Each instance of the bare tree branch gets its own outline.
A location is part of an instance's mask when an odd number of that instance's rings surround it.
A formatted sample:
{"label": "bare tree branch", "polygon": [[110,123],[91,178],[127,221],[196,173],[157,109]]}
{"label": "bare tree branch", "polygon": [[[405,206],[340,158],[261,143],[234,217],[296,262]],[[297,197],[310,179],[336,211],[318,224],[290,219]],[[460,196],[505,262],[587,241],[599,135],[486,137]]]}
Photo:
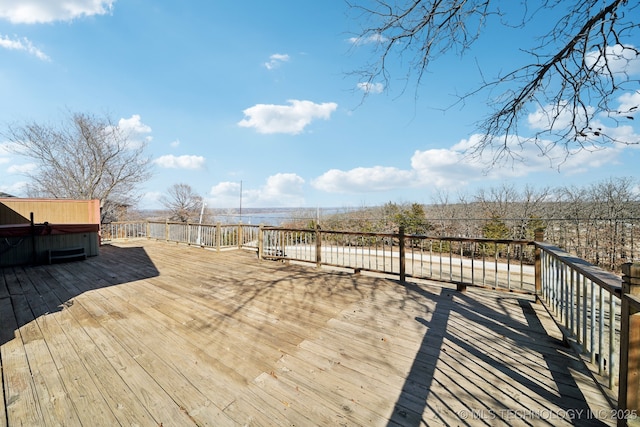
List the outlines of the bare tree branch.
{"label": "bare tree branch", "polygon": [[[499,75],[486,79],[481,71],[482,81],[477,88],[460,97],[457,103],[463,103],[470,97],[488,93],[492,112],[477,123],[478,132],[483,135],[479,142],[470,148],[468,154],[486,159],[493,165],[506,159],[522,160],[520,152],[527,146],[537,147],[540,155],[549,157],[551,162],[561,163],[578,150],[598,150],[617,144],[640,144],[639,140],[622,138],[616,129],[631,120],[639,107],[636,103],[621,111],[619,97],[625,93],[638,93],[640,52],[632,43],[637,39],[640,22],[635,17],[640,11],[640,3],[626,0],[575,0],[571,2],[556,0],[544,0],[532,11],[524,1],[522,16],[509,15],[500,8],[501,0],[348,0],[349,5],[363,23],[363,29],[353,40],[355,46],[375,41],[374,60],[355,73],[371,86],[381,79],[387,88],[391,82],[391,59],[397,57],[403,61],[405,86],[412,78],[419,87],[432,64],[442,56],[451,52],[464,55],[485,32],[497,25],[529,32],[542,31],[528,49],[521,49],[531,60]],[[547,15],[560,18],[540,30],[537,26]],[[521,135],[523,122],[528,124]],[[614,125],[603,124],[604,118]],[[515,10],[511,2],[510,15]]]}

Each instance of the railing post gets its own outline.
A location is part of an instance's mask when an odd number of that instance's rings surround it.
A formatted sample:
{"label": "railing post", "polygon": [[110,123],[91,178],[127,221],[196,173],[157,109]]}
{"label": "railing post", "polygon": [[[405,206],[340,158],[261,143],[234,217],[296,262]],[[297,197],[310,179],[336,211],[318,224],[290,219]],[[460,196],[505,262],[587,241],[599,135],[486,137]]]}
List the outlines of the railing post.
{"label": "railing post", "polygon": [[316,265],[318,269],[320,269],[322,265],[322,255],[321,253],[322,249],[322,245],[321,230],[320,226],[317,222],[315,225],[316,253]]}
{"label": "railing post", "polygon": [[145,223],[145,234],[148,240],[150,239],[151,233],[150,221],[147,220]]}
{"label": "railing post", "polygon": [[[622,266],[623,278],[622,284],[621,307],[620,354],[618,408],[623,413],[636,414],[640,413],[640,313],[631,307],[626,295],[640,296],[640,263],[627,263]],[[621,416],[618,420],[618,426],[627,426],[627,421]]]}
{"label": "railing post", "polygon": [[263,260],[264,240],[264,228],[263,224],[259,224],[258,239],[258,256],[259,260]]}
{"label": "railing post", "polygon": [[165,226],[165,241],[168,242],[169,238],[169,221],[170,220],[166,219]]}
{"label": "railing post", "polygon": [[243,244],[243,225],[241,221],[238,226],[238,249],[241,249]]}
{"label": "railing post", "polygon": [[[539,302],[542,295],[542,271],[541,254],[541,250],[536,244],[535,249],[535,280],[535,289],[536,301]],[[534,242],[544,242],[544,229],[539,229],[534,230]]]}
{"label": "railing post", "polygon": [[400,282],[405,284],[406,276],[405,253],[405,231],[402,225],[399,229],[399,266]]}
{"label": "railing post", "polygon": [[216,251],[219,252],[220,252],[221,248],[221,225],[219,221],[217,224],[216,222],[216,237],[215,235],[216,241],[215,240],[216,245]]}

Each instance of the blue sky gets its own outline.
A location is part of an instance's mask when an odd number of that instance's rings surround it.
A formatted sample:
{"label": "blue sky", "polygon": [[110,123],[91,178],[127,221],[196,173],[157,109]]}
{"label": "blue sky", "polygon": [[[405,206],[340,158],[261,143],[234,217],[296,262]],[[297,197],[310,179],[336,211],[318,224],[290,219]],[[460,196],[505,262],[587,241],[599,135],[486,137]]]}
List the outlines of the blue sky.
{"label": "blue sky", "polygon": [[[432,203],[435,192],[465,193],[506,183],[537,186],[582,185],[617,176],[638,177],[639,146],[614,146],[595,153],[582,152],[573,156],[558,169],[532,150],[524,150],[525,163],[498,166],[483,174],[486,165],[462,158],[463,149],[476,139],[474,124],[488,113],[485,97],[470,98],[464,106],[445,110],[459,95],[475,87],[480,81],[476,63],[489,73],[512,66],[519,48],[531,44],[532,34],[512,29],[508,34],[490,33],[464,58],[451,54],[436,63],[417,90],[411,83],[406,89],[400,78],[406,73],[400,62],[389,64],[394,74],[390,86],[365,86],[351,73],[371,58],[366,43],[353,44],[359,25],[343,0],[164,1],[160,0],[0,0],[0,123],[61,121],[68,110],[109,115],[148,143],[147,153],[153,158],[154,176],[141,190],[140,208],[160,208],[157,198],[173,184],[186,183],[207,200],[208,207],[237,208],[242,181],[243,207],[346,207],[371,206],[390,202]],[[25,172],[34,167],[29,160],[10,153],[6,141],[0,141],[0,191],[24,197]],[[617,130],[630,142],[640,142],[637,125]],[[630,64],[630,73],[640,73],[637,59]],[[631,94],[625,100],[640,98],[640,93]],[[535,130],[535,115],[528,124]],[[370,90],[363,103],[364,89]]]}

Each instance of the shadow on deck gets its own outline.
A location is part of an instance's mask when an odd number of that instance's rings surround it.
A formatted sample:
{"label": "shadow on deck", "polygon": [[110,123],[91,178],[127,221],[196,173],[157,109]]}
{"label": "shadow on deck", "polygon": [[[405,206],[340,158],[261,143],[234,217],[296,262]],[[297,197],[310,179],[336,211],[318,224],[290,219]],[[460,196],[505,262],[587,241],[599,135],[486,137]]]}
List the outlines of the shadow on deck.
{"label": "shadow on deck", "polygon": [[82,262],[45,266],[4,269],[0,278],[2,393],[4,404],[0,410],[0,426],[19,424],[44,425],[360,425],[364,426],[477,425],[614,425],[609,407],[580,361],[563,343],[546,311],[529,296],[473,290],[461,294],[448,285],[424,281],[401,284],[389,279],[273,262],[257,262],[255,255],[237,251],[220,253],[157,242],[141,241],[102,247],[101,255]]}
{"label": "shadow on deck", "polygon": [[[467,294],[444,291],[436,298],[416,285],[406,284],[411,292],[432,302],[435,307],[429,320],[419,316],[415,320],[427,328],[389,421],[389,426],[401,426],[479,424],[494,425],[501,421],[511,424],[554,425],[577,422],[581,425],[606,425],[612,423],[610,411],[589,383],[591,380],[587,370],[561,339],[559,334],[549,335],[540,317],[545,318],[546,327],[555,328],[543,309],[532,300],[498,294],[478,293]],[[590,406],[589,400],[601,403]],[[451,419],[454,413],[459,419]]]}
{"label": "shadow on deck", "polygon": [[[74,271],[78,261],[64,264],[56,269],[45,266],[26,267],[22,266],[0,268],[0,345],[14,338],[14,333],[21,327],[44,315],[59,311],[73,303],[73,299],[87,291],[107,286],[113,286],[131,281],[140,280],[157,276],[159,272],[142,247],[129,247],[123,248],[109,247],[108,251],[112,252],[101,270],[95,270],[86,275],[88,280],[78,280]],[[136,268],[125,276],[118,275],[121,263],[115,260],[136,260]],[[58,305],[54,304],[59,300],[63,302]],[[60,284],[64,281],[66,286]]]}

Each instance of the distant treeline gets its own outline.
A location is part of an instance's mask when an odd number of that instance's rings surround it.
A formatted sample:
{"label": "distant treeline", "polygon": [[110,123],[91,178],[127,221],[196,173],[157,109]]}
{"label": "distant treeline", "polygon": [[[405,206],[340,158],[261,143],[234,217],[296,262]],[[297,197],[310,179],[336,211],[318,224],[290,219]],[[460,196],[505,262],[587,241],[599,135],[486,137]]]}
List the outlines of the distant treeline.
{"label": "distant treeline", "polygon": [[[437,195],[433,203],[428,205],[413,203],[390,203],[376,207],[365,207],[320,217],[320,226],[325,229],[372,232],[392,232],[403,226],[407,234],[423,234],[435,236],[533,240],[535,229],[544,229],[545,240],[591,263],[613,271],[619,270],[621,264],[640,260],[640,188],[635,178],[611,178],[582,188],[578,186],[537,189],[529,186],[519,189],[511,185],[504,185],[486,190],[479,190],[476,194],[452,196],[444,192]],[[285,225],[300,227],[313,227],[318,219],[310,210],[306,216],[301,211]]]}

